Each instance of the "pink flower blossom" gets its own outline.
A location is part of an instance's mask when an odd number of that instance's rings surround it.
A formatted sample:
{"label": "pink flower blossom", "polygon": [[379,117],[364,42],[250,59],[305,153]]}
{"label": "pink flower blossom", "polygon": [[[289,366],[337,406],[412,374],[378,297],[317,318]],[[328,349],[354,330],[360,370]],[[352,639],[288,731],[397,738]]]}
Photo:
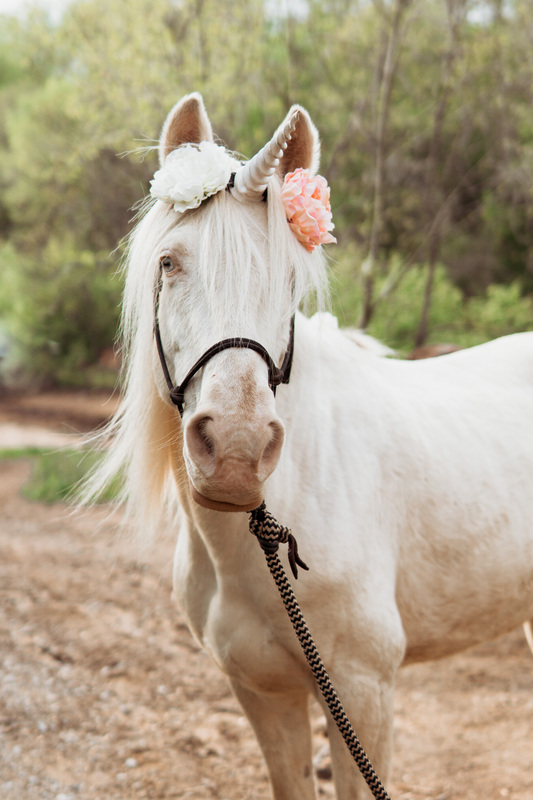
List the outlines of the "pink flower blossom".
{"label": "pink flower blossom", "polygon": [[293,172],[286,174],[282,191],[282,199],[290,226],[298,239],[310,253],[319,244],[333,243],[337,240],[329,233],[333,228],[330,200],[330,190],[325,179],[321,176],[310,177],[309,170],[299,168]]}

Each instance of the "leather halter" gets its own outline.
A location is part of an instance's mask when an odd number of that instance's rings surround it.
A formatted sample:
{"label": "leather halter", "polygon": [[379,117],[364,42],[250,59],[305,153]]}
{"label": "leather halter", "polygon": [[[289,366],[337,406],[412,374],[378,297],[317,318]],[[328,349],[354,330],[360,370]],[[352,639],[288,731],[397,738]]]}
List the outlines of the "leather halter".
{"label": "leather halter", "polygon": [[240,348],[252,350],[260,355],[267,364],[269,385],[274,394],[278,385],[289,383],[293,357],[294,343],[294,314],[291,318],[289,342],[281,367],[277,366],[264,346],[252,339],[239,337],[225,339],[211,346],[196,362],[179,385],[175,385],[172,380],[165,357],[161,337],[158,316],[160,295],[163,283],[161,271],[156,285],[154,300],[154,336],[162,369],[169,391],[170,400],[178,407],[179,412],[182,417],[185,391],[193,376],[215,355],[228,348]]}

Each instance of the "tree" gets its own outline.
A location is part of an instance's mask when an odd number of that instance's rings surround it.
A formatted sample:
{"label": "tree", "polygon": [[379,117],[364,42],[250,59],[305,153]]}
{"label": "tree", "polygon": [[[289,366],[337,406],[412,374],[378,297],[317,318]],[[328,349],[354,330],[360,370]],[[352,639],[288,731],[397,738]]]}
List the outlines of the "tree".
{"label": "tree", "polygon": [[434,284],[435,273],[440,257],[442,233],[445,221],[449,220],[449,206],[455,194],[455,188],[446,190],[442,180],[443,167],[447,162],[447,157],[444,151],[444,125],[453,92],[455,63],[460,56],[460,37],[466,21],[466,0],[445,0],[447,43],[442,54],[439,81],[436,96],[432,129],[426,163],[425,178],[425,194],[427,214],[428,243],[427,250],[427,279],[420,318],[414,342],[415,346],[420,346],[426,341],[429,325],[429,315]]}
{"label": "tree", "polygon": [[383,212],[385,200],[385,163],[392,92],[398,62],[399,52],[404,34],[404,18],[413,0],[395,0],[391,9],[381,0],[376,4],[384,19],[386,47],[383,64],[378,73],[375,104],[375,142],[373,204],[372,221],[367,256],[362,265],[363,300],[359,324],[362,329],[366,328],[372,316],[374,303],[373,299],[374,277],[379,256],[380,240],[383,224]]}
{"label": "tree", "polygon": [[493,281],[518,283],[524,293],[533,287],[533,236],[531,190],[533,183],[533,125],[531,118],[533,59],[530,43],[533,7],[527,0],[436,0],[430,3],[405,0],[308,0],[304,11],[274,12],[260,0],[130,0],[126,14],[123,0],[74,0],[60,21],[53,24],[36,11],[21,21],[0,16],[0,248],[31,266],[24,274],[29,282],[52,237],[67,267],[60,277],[71,291],[88,291],[68,273],[80,268],[71,251],[92,255],[111,281],[116,268],[115,246],[131,229],[132,206],[148,191],[150,177],[157,166],[157,135],[167,110],[186,92],[201,90],[221,141],[250,156],[264,144],[294,101],[307,107],[322,135],[322,173],[329,179],[340,255],[352,254],[351,282],[361,281],[357,319],[365,326],[403,287],[411,269],[426,275],[425,295],[411,335],[422,342],[434,327],[435,274],[440,263],[467,298],[484,291]]}

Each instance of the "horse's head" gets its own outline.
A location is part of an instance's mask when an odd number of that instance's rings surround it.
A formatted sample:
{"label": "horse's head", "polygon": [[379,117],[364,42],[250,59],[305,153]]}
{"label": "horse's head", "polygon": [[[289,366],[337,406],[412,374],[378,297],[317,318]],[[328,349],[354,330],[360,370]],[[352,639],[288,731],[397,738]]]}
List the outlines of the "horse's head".
{"label": "horse's head", "polygon": [[159,392],[167,403],[176,403],[182,416],[185,465],[194,499],[207,507],[241,511],[256,507],[262,500],[264,483],[279,462],[285,430],[276,410],[274,388],[283,377],[278,370],[284,364],[286,379],[290,360],[291,320],[305,290],[323,280],[323,262],[318,252],[310,253],[315,244],[332,240],[327,222],[320,224],[317,242],[294,221],[299,240],[289,226],[281,187],[286,176],[301,168],[309,173],[298,173],[304,183],[313,177],[318,159],[318,138],[307,112],[295,106],[268,145],[245,165],[213,142],[211,127],[200,95],[185,96],[170,113],[163,128],[159,147],[161,167],[152,183],[152,194],[159,199],[146,218],[157,233],[152,259],[155,293],[155,340],[153,368]]}

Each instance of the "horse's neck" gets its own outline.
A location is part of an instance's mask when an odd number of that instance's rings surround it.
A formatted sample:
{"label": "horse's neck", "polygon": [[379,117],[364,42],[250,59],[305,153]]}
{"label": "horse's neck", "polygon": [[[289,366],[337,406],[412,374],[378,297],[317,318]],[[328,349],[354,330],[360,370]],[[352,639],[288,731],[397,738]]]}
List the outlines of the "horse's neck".
{"label": "horse's neck", "polygon": [[337,320],[329,314],[320,313],[309,319],[301,315],[297,316],[295,336],[293,368],[289,385],[280,387],[277,400],[277,408],[287,431],[287,444],[292,441],[292,434],[295,429],[307,431],[306,442],[316,442],[322,437],[327,439],[329,435],[328,422],[332,414],[337,415],[345,410],[345,394],[348,384],[353,403],[364,402],[363,384],[366,380],[363,362],[363,348],[337,328]]}

